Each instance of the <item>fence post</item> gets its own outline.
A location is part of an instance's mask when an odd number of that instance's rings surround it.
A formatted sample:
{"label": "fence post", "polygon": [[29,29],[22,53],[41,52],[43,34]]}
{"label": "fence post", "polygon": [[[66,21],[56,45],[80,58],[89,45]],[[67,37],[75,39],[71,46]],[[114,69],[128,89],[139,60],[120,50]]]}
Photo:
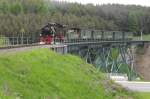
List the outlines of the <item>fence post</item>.
{"label": "fence post", "polygon": [[24,32],[21,32],[21,44],[25,43],[24,42]]}
{"label": "fence post", "polygon": [[27,36],[27,46],[29,43],[29,38]]}
{"label": "fence post", "polygon": [[17,45],[19,45],[18,36],[17,38]]}
{"label": "fence post", "polygon": [[12,45],[14,45],[14,37],[12,37]]}

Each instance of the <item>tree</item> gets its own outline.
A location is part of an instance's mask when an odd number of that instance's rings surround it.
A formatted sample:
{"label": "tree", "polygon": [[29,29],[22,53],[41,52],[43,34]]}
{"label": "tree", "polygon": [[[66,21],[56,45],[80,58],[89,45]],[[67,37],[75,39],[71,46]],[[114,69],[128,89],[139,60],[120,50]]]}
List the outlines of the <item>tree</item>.
{"label": "tree", "polygon": [[11,4],[10,7],[10,12],[16,15],[17,15],[23,12],[23,5],[22,7],[21,3],[17,2],[15,2]]}
{"label": "tree", "polygon": [[139,30],[137,16],[133,13],[129,13],[128,19],[128,23],[129,31],[133,32],[135,35],[139,35]]}

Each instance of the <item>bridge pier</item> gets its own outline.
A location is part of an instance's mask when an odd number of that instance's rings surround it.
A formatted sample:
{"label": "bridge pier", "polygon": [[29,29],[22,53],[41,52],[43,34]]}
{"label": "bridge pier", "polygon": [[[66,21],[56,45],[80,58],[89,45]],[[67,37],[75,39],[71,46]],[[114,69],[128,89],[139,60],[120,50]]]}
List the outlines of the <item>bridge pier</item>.
{"label": "bridge pier", "polygon": [[52,45],[51,44],[50,49],[60,54],[67,54],[68,52],[68,50],[67,45],[59,44],[57,45]]}

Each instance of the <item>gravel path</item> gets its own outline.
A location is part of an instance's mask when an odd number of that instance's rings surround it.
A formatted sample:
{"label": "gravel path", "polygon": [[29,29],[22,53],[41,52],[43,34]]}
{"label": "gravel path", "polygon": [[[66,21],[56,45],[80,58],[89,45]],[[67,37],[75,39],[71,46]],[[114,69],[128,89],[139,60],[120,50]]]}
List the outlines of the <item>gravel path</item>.
{"label": "gravel path", "polygon": [[144,92],[150,92],[150,82],[143,82],[129,81],[114,81],[117,83],[121,85],[125,88],[133,91]]}
{"label": "gravel path", "polygon": [[51,46],[49,45],[39,45],[35,46],[31,46],[25,47],[16,48],[4,49],[0,49],[0,54],[14,53],[19,52],[30,50],[36,49],[39,48],[49,48],[49,50]]}

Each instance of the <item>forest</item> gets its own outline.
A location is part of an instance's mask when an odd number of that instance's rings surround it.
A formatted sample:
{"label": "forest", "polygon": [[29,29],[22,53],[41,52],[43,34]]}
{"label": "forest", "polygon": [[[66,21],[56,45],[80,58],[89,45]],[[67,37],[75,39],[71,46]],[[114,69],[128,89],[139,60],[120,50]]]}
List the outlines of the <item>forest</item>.
{"label": "forest", "polygon": [[26,34],[38,34],[40,31],[41,27],[49,22],[55,22],[59,23],[64,24],[70,27],[75,27],[91,29],[109,30],[120,31],[127,31],[134,32],[135,35],[140,35],[140,32],[143,32],[145,34],[150,34],[150,7],[139,6],[133,5],[127,5],[111,4],[99,5],[87,4],[85,5],[77,3],[72,3],[62,2],[47,0],[0,0],[0,34],[3,35],[7,36],[12,35],[18,35],[23,32]]}

